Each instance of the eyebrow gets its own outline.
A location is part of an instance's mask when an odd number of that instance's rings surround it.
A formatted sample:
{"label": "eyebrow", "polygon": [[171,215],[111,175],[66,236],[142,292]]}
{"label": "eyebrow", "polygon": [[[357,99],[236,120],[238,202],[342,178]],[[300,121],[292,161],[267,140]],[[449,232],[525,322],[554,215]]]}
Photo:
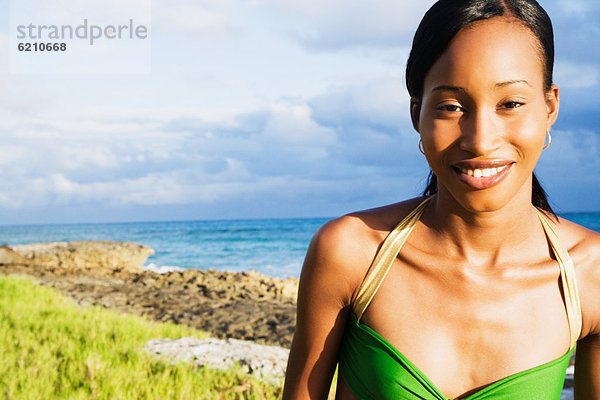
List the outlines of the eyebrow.
{"label": "eyebrow", "polygon": [[439,91],[445,91],[461,93],[465,93],[468,91],[464,88],[455,86],[444,85],[440,85],[432,89],[432,92]]}
{"label": "eyebrow", "polygon": [[503,87],[515,84],[518,84],[523,83],[529,86],[533,86],[526,80],[510,80],[508,81],[500,82],[495,84],[496,87]]}
{"label": "eyebrow", "polygon": [[[462,87],[447,85],[441,85],[432,89],[432,92],[439,91],[446,91],[458,93],[467,93],[466,89]],[[494,85],[497,88],[509,86],[515,84],[525,84],[529,86],[533,86],[526,80],[509,80],[507,81],[499,82]]]}

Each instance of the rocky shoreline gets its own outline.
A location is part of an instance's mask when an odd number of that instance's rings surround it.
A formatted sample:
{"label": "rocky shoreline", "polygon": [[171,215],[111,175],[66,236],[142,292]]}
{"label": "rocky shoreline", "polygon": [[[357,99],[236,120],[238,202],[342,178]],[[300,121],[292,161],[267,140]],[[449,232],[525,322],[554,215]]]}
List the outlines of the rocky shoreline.
{"label": "rocky shoreline", "polygon": [[55,288],[83,305],[100,305],[127,313],[143,315],[153,320],[183,324],[203,330],[215,337],[249,340],[262,344],[278,345],[289,349],[294,331],[297,288],[297,279],[279,279],[253,272],[242,273],[192,270],[167,272],[163,274],[141,269],[143,264],[152,251],[149,247],[128,243],[104,242],[65,242],[61,243],[44,243],[10,247],[6,246],[0,247],[0,273],[17,273],[32,276],[41,284]]}

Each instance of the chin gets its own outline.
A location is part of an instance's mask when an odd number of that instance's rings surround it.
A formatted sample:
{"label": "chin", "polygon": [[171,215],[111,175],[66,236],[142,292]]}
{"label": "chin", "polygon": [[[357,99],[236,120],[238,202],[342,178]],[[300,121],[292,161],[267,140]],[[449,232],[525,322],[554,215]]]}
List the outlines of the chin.
{"label": "chin", "polygon": [[[451,192],[447,190],[443,190],[442,196],[448,196],[452,199],[450,202],[470,213],[490,213],[499,211],[509,206],[520,197],[519,193],[511,193],[499,187],[489,189],[465,191],[455,191]],[[530,194],[527,201],[530,202]]]}
{"label": "chin", "polygon": [[490,196],[466,196],[462,199],[456,201],[467,211],[474,213],[480,213],[495,212],[501,210],[510,202],[503,199],[499,199],[498,197],[490,198]]}

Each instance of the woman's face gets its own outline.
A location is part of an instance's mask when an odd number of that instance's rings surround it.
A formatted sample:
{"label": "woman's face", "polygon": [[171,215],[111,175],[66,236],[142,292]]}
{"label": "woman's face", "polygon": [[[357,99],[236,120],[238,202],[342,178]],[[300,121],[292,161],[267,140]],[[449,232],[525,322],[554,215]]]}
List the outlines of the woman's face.
{"label": "woman's face", "polygon": [[437,176],[440,195],[450,195],[465,208],[472,211],[495,211],[514,201],[531,201],[531,175],[544,145],[546,134],[556,119],[558,111],[558,89],[555,85],[547,94],[544,89],[543,64],[537,38],[523,25],[503,16],[471,23],[456,35],[449,47],[434,64],[426,76],[421,102],[412,101],[411,112],[414,124],[420,135],[429,165]]}

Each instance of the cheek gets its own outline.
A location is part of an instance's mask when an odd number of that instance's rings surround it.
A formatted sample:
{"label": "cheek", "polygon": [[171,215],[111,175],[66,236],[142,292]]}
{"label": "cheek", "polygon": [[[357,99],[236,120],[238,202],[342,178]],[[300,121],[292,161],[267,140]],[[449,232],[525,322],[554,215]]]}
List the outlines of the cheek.
{"label": "cheek", "polygon": [[[525,113],[519,117],[506,122],[505,126],[506,140],[513,145],[516,150],[523,156],[529,156],[525,153],[533,153],[539,156],[546,137],[546,122],[541,113]],[[534,158],[537,160],[537,156]]]}
{"label": "cheek", "polygon": [[440,119],[438,120],[434,120],[432,124],[429,139],[432,150],[439,152],[443,152],[447,150],[460,140],[462,133],[460,125],[458,121],[450,120],[444,120]]}
{"label": "cheek", "polygon": [[437,153],[443,152],[449,148],[460,139],[461,133],[460,123],[458,119],[443,119],[437,118],[430,112],[423,112],[420,119],[421,123],[420,128],[420,133],[423,144],[426,150]]}

